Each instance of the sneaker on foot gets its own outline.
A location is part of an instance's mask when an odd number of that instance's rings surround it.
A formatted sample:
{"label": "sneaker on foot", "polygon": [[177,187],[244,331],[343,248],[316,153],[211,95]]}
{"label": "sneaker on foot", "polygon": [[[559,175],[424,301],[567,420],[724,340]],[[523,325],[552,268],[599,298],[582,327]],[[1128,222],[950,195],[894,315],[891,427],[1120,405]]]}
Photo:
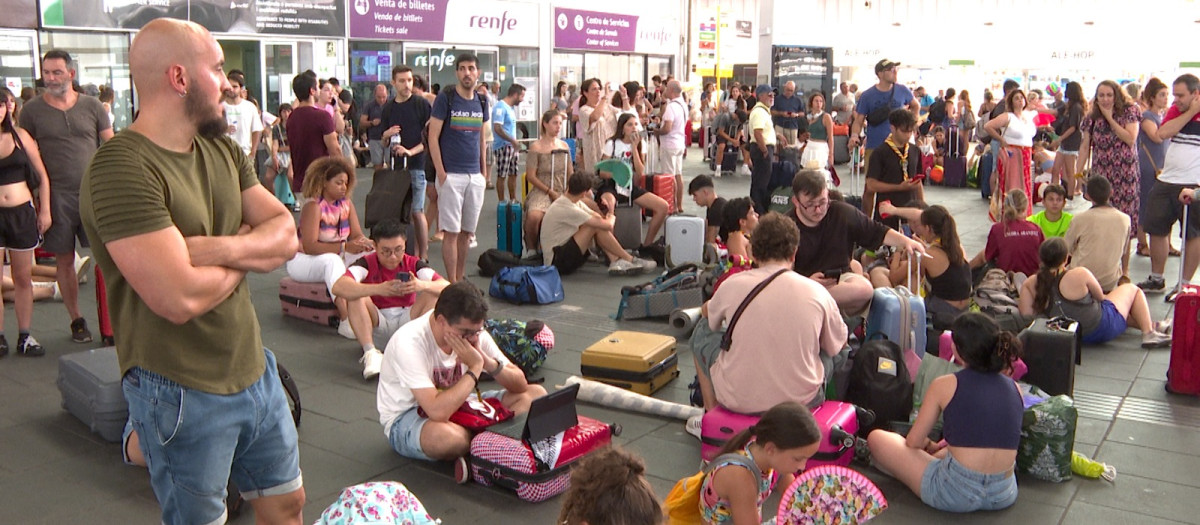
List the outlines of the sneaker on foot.
{"label": "sneaker on foot", "polygon": [[72,340],[77,343],[87,343],[93,341],[92,333],[88,330],[86,320],[82,317],[72,321],[70,324],[70,328],[72,335]]}
{"label": "sneaker on foot", "polygon": [[1164,302],[1169,303],[1174,303],[1178,294],[1180,293],[1181,289],[1181,285],[1177,284],[1168,291],[1167,292],[1164,297]]}
{"label": "sneaker on foot", "polygon": [[383,354],[377,349],[373,349],[365,351],[359,361],[364,366],[363,375],[363,379],[370,379],[379,375],[381,369]]}
{"label": "sneaker on foot", "polygon": [[454,470],[455,480],[457,484],[464,484],[470,481],[471,477],[471,471],[466,457],[459,457],[455,459],[454,466]]}
{"label": "sneaker on foot", "polygon": [[1151,276],[1144,281],[1138,283],[1137,286],[1142,289],[1146,293],[1161,293],[1165,291],[1165,280],[1162,278],[1158,278]]}
{"label": "sneaker on foot", "polygon": [[77,257],[75,261],[75,268],[79,284],[84,284],[88,282],[88,274],[92,267],[93,261],[90,256]]}
{"label": "sneaker on foot", "polygon": [[338,334],[348,339],[354,340],[356,337],[350,324],[347,319],[342,319],[339,323],[337,330]]}
{"label": "sneaker on foot", "polygon": [[685,424],[685,431],[698,439],[702,439],[702,419],[703,415],[699,414],[688,418]]}
{"label": "sneaker on foot", "polygon": [[53,293],[52,300],[59,301],[63,300],[61,289],[57,282],[53,282],[52,287]]}
{"label": "sneaker on foot", "polygon": [[633,263],[640,267],[643,272],[650,272],[654,270],[657,266],[656,261],[650,259],[636,258],[633,261]]}
{"label": "sneaker on foot", "polygon": [[630,275],[641,271],[641,266],[637,265],[631,261],[623,259],[620,259],[610,264],[609,269],[609,274],[615,276]]}
{"label": "sneaker on foot", "polygon": [[476,237],[473,235],[470,237],[469,248],[474,248],[478,247],[478,243]]}
{"label": "sneaker on foot", "polygon": [[1141,347],[1144,348],[1159,348],[1169,346],[1172,340],[1171,336],[1152,329],[1151,331],[1143,335]]}
{"label": "sneaker on foot", "polygon": [[4,335],[0,334],[0,357],[4,357],[7,356],[10,350],[9,345]]}
{"label": "sneaker on foot", "polygon": [[22,356],[31,357],[40,357],[45,355],[45,350],[36,340],[33,336],[29,335],[18,341],[18,354]]}
{"label": "sneaker on foot", "polygon": [[1154,330],[1161,333],[1170,335],[1172,333],[1173,323],[1173,319],[1168,318],[1160,321],[1156,322],[1154,326]]}

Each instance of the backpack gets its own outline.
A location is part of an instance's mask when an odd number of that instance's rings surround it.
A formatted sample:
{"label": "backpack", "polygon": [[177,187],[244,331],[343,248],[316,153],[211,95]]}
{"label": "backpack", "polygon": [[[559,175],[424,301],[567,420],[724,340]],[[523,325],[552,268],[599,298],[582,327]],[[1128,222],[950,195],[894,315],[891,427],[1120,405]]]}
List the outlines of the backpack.
{"label": "backpack", "polygon": [[[688,263],[670,270],[651,281],[642,284],[622,287],[620,304],[614,319],[637,318],[668,315],[677,308],[689,308],[699,306],[703,301],[703,288],[705,281],[705,274],[696,264]],[[692,304],[693,295],[680,293],[694,291],[696,304]],[[632,301],[634,312],[632,316],[626,312],[631,306]]]}
{"label": "backpack", "polygon": [[521,266],[542,266],[542,261],[541,257],[532,257],[528,259],[521,259],[516,255],[505,250],[489,249],[481,254],[477,262],[480,271],[480,275],[486,277],[491,277],[497,274],[501,269],[505,268]]}
{"label": "backpack", "polygon": [[679,480],[670,491],[664,501],[664,510],[668,516],[667,525],[701,525],[702,519],[699,508],[700,503],[701,489],[705,478],[718,467],[729,465],[736,465],[750,470],[755,479],[760,479],[762,474],[757,464],[744,455],[736,452],[721,455],[715,458],[697,473]]}
{"label": "backpack", "polygon": [[945,100],[941,98],[936,98],[929,108],[927,116],[927,121],[933,123],[933,125],[941,125],[946,120],[947,116],[945,105]]}
{"label": "backpack", "polygon": [[517,304],[549,304],[563,301],[565,296],[560,275],[556,267],[548,266],[520,266],[501,269],[492,279],[489,289],[489,295]]}
{"label": "backpack", "polygon": [[491,319],[485,321],[484,328],[494,340],[501,351],[508,359],[519,367],[528,378],[544,364],[549,349],[535,338],[545,327],[544,322],[537,320],[527,322],[510,319],[497,320]]}
{"label": "backpack", "polygon": [[909,421],[913,403],[913,384],[901,347],[895,342],[885,339],[872,339],[867,341],[855,352],[849,375],[845,401],[874,412],[876,416],[874,424],[860,428],[860,435],[865,436],[877,428],[889,428],[892,421]]}

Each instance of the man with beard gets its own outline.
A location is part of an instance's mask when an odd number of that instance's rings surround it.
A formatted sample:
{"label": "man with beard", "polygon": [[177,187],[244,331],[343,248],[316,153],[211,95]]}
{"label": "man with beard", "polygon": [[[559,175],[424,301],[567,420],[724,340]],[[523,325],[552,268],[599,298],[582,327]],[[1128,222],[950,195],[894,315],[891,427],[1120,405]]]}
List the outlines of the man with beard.
{"label": "man with beard", "polygon": [[80,220],[79,195],[81,179],[100,142],[114,137],[111,122],[101,102],[94,97],[79,94],[72,89],[76,74],[75,64],[68,52],[56,49],[47,52],[42,59],[42,76],[46,92],[27,103],[21,113],[20,125],[38,142],[50,182],[51,208],[51,226],[44,234],[42,247],[56,256],[56,280],[59,284],[64,304],[71,319],[70,328],[73,341],[80,343],[92,342],[92,335],[78,308],[79,279],[75,263],[75,241],[78,237],[81,246],[88,247],[88,241]]}
{"label": "man with beard", "polygon": [[[229,480],[252,506],[260,523],[300,523],[305,498],[300,470],[297,436],[272,353],[263,347],[246,277],[247,272],[270,272],[294,256],[298,243],[292,216],[258,181],[251,161],[226,134],[222,97],[231,87],[222,71],[224,56],[210,32],[195,23],[161,18],[147,24],[134,38],[129,53],[130,71],[143,108],[137,121],[97,151],[80,188],[83,220],[89,237],[96,240],[94,255],[106,275],[117,348],[132,429],[125,450],[145,460],[164,523],[223,523],[226,517],[225,498]],[[169,422],[169,433],[154,423]]]}

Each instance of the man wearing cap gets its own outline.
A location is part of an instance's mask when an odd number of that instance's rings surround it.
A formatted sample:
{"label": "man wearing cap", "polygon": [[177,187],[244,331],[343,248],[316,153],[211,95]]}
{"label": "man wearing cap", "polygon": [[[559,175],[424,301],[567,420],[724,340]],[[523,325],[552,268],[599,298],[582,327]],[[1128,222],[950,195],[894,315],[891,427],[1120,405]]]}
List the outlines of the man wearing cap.
{"label": "man wearing cap", "polygon": [[[890,133],[888,117],[892,109],[907,107],[917,116],[921,107],[910,89],[897,83],[897,75],[896,68],[901,64],[884,58],[875,65],[875,73],[878,79],[878,83],[865,91],[859,96],[856,104],[854,117],[850,132],[849,145],[853,148],[863,143],[865,147],[864,162],[868,161],[873,150],[882,145]],[[861,142],[859,136],[865,125],[866,132],[865,143]],[[864,207],[871,204],[864,202]]]}
{"label": "man wearing cap", "polygon": [[770,109],[773,105],[775,94],[773,88],[766,84],[759,84],[755,90],[756,104],[749,115],[748,131],[751,139],[750,150],[752,169],[750,189],[750,197],[758,214],[764,214],[767,210],[772,164],[777,140]]}
{"label": "man wearing cap", "polygon": [[788,81],[784,85],[782,94],[776,96],[771,112],[774,121],[777,138],[783,142],[785,146],[796,147],[802,126],[807,131],[807,119],[801,118],[805,116],[803,97],[796,95],[796,84],[792,81]]}

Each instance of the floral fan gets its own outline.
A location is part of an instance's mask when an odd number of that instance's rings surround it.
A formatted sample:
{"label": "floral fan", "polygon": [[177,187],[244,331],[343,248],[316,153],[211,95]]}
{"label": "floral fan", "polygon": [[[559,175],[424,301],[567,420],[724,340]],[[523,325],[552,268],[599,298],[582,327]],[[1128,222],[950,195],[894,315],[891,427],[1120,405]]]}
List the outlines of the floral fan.
{"label": "floral fan", "polygon": [[842,466],[824,465],[800,473],[783,495],[776,516],[776,525],[827,524],[855,524],[865,522],[881,513],[888,505],[887,500],[875,484],[858,472]]}

